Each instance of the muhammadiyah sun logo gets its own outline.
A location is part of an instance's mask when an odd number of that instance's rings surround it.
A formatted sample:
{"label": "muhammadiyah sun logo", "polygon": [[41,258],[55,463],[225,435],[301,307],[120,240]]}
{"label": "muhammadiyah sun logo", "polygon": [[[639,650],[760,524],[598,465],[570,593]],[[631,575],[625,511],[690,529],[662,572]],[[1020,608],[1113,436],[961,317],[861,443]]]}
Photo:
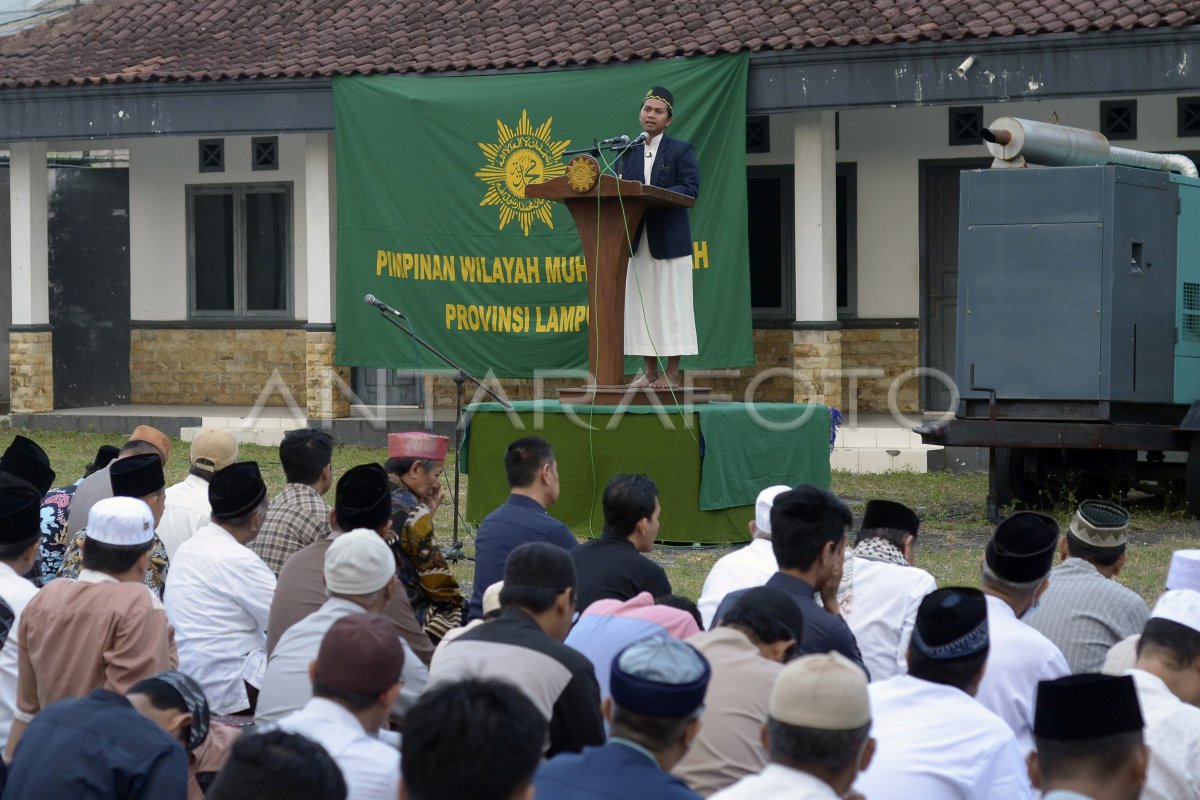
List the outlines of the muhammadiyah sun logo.
{"label": "muhammadiyah sun logo", "polygon": [[525,236],[528,236],[535,217],[552,229],[552,202],[545,199],[525,198],[525,187],[532,183],[538,183],[565,174],[567,168],[562,162],[563,155],[571,140],[551,141],[551,116],[535,132],[529,120],[527,110],[523,110],[519,121],[514,129],[497,119],[498,141],[494,144],[480,142],[479,146],[488,159],[488,164],[474,174],[489,186],[480,206],[500,205],[499,229],[503,230],[514,218],[518,220]]}

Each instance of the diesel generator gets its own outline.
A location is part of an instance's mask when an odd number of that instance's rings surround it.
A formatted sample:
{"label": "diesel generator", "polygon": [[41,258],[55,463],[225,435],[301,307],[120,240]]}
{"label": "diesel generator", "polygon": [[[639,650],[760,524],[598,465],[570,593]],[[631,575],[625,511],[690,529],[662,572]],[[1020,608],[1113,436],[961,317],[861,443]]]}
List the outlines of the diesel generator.
{"label": "diesel generator", "polygon": [[1200,184],[1194,164],[1188,158],[1117,148],[1097,132],[1006,117],[990,124],[983,136],[995,160],[992,168],[962,172],[960,198],[956,373],[959,398],[953,416],[915,428],[927,444],[990,448],[988,513],[993,519],[1007,506],[1036,507],[1060,498],[1064,486],[1079,499],[1138,490],[1183,497],[1192,516],[1200,517]]}

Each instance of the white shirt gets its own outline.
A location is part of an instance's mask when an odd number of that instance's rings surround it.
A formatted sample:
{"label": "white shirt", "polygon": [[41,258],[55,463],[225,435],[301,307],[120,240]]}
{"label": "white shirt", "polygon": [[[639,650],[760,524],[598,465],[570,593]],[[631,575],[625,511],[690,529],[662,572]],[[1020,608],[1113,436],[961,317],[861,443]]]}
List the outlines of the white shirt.
{"label": "white shirt", "polygon": [[1137,647],[1140,641],[1141,635],[1136,634],[1119,641],[1110,648],[1106,656],[1101,672],[1104,674],[1118,676],[1123,675],[1134,668],[1137,660]]}
{"label": "white shirt", "polygon": [[743,778],[731,786],[710,796],[710,800],[768,800],[772,798],[791,800],[836,800],[839,796],[828,784],[810,774],[772,762],[761,773]]}
{"label": "white shirt", "polygon": [[851,563],[850,608],[843,608],[843,616],[855,637],[872,681],[882,680],[907,672],[906,653],[920,603],[925,596],[936,589],[936,581],[928,572],[913,566],[904,566],[855,556]]}
{"label": "white shirt", "polygon": [[[316,660],[322,639],[336,621],[351,614],[363,613],[365,609],[352,601],[331,596],[320,608],[285,631],[269,658],[256,708],[256,724],[275,722],[303,707],[312,696],[309,665]],[[401,717],[415,702],[428,681],[428,669],[401,637],[405,658],[401,678],[403,684],[401,693],[392,711]]]}
{"label": "white shirt", "polygon": [[213,714],[225,714],[243,710],[250,706],[243,680],[257,686],[261,684],[266,658],[265,646],[269,612],[276,581],[274,574],[256,554],[215,523],[209,523],[180,545],[168,571],[164,600],[168,616],[175,629],[179,656],[179,669],[193,677],[204,690]]}
{"label": "white shirt", "polygon": [[701,614],[705,631],[711,628],[713,618],[725,596],[734,591],[761,586],[779,570],[770,540],[756,538],[746,546],[724,556],[714,563],[704,583],[700,598],[697,604]]}
{"label": "white shirt", "polygon": [[199,528],[210,521],[211,508],[208,498],[209,482],[201,477],[189,474],[183,481],[166,488],[164,511],[156,531],[167,552],[169,560],[173,560],[177,549],[182,542],[190,538]]}
{"label": "white shirt", "polygon": [[16,700],[18,665],[18,652],[17,631],[22,611],[38,590],[33,583],[20,576],[6,563],[0,561],[0,595],[13,611],[14,619],[0,650],[0,749],[6,746],[16,710]]}
{"label": "white shirt", "polygon": [[341,770],[347,786],[347,800],[395,800],[399,795],[400,771],[400,756],[397,750],[370,736],[352,713],[337,703],[321,698],[311,698],[302,709],[282,719],[275,727],[281,730],[302,735],[321,745],[329,754]]}
{"label": "white shirt", "polygon": [[903,675],[869,685],[873,737],[877,740],[875,755],[868,769],[856,780],[855,789],[871,800],[1027,800],[1033,797],[1023,756],[1009,727],[998,717],[958,688]]}
{"label": "white shirt", "polygon": [[661,133],[644,143],[644,158],[643,183],[648,184],[652,184],[652,169],[663,134]]}
{"label": "white shirt", "polygon": [[1023,755],[1034,749],[1033,726],[1038,681],[1055,679],[1070,674],[1070,669],[1060,650],[1042,634],[1018,620],[1012,608],[1002,599],[988,595],[987,602],[990,647],[984,675],[976,698],[984,705],[1007,722],[1016,736]]}
{"label": "white shirt", "polygon": [[1150,759],[1147,780],[1141,795],[1142,800],[1195,800],[1200,797],[1200,708],[1187,704],[1175,695],[1159,677],[1138,668],[1126,673],[1133,676],[1145,725],[1144,740],[1150,751]]}

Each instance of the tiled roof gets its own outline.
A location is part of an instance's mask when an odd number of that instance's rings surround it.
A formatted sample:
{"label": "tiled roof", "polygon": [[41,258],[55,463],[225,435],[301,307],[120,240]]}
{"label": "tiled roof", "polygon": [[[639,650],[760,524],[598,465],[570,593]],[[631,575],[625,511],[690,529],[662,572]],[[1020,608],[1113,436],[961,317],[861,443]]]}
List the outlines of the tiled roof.
{"label": "tiled roof", "polygon": [[322,76],[390,72],[437,72],[592,64],[720,52],[780,50],[1007,36],[1189,26],[1200,20],[1200,0],[657,0],[640,4],[626,0],[98,0],[73,12],[0,41],[0,87],[150,81]]}

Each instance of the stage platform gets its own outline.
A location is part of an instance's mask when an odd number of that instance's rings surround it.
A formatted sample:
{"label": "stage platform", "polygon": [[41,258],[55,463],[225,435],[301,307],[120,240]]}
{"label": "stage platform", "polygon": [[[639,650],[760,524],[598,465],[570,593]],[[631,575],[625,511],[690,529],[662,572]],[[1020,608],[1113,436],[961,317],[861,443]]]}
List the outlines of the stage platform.
{"label": "stage platform", "polygon": [[660,542],[713,544],[745,541],[756,495],[765,485],[810,483],[828,488],[830,480],[831,411],[823,405],[714,403],[694,407],[576,406],[549,402],[516,402],[511,413],[495,402],[471,405],[463,465],[470,476],[465,514],[468,522],[476,523],[505,500],[509,491],[503,468],[503,453],[510,442],[524,435],[539,435],[551,442],[557,455],[562,494],[551,512],[580,537],[597,537],[603,530],[602,493],[612,475],[631,472],[645,473],[658,484],[662,506]]}

